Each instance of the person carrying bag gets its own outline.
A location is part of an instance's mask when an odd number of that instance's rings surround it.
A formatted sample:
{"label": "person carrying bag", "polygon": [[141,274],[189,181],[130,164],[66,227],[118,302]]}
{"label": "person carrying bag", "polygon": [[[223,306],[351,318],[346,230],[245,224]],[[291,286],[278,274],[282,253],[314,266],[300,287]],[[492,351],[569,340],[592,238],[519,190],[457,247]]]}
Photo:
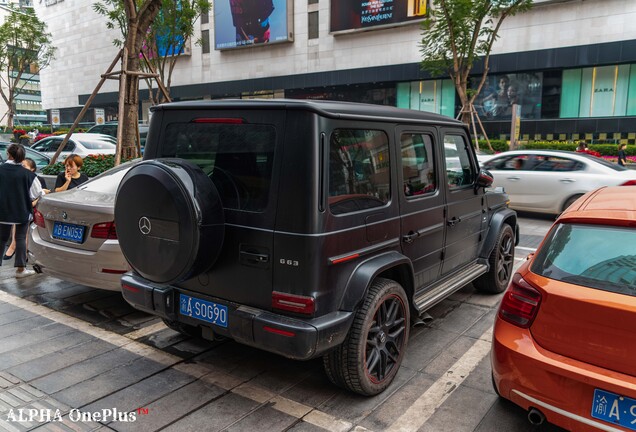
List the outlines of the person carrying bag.
{"label": "person carrying bag", "polygon": [[26,235],[33,211],[32,202],[40,197],[42,193],[42,188],[40,182],[36,180],[36,174],[22,167],[22,162],[25,158],[25,150],[21,144],[11,144],[7,149],[7,161],[0,166],[0,251],[4,252],[7,243],[11,235],[11,229],[14,224],[16,245],[14,266],[16,269],[15,278],[22,278],[35,274],[35,270],[26,270],[27,251],[26,246]]}

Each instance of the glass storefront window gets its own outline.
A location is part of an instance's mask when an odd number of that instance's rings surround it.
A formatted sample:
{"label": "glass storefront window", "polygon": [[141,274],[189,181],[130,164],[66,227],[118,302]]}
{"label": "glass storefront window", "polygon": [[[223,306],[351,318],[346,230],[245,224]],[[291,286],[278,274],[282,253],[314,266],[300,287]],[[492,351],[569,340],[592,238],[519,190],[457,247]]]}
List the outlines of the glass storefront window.
{"label": "glass storefront window", "polygon": [[455,89],[451,80],[428,80],[402,83],[398,83],[397,88],[397,106],[403,108],[436,113],[451,117],[455,117]]}
{"label": "glass storefront window", "polygon": [[632,115],[636,114],[636,82],[630,78],[636,75],[634,70],[636,65],[616,65],[569,70],[563,71],[563,84],[561,98],[561,118],[610,117]]}

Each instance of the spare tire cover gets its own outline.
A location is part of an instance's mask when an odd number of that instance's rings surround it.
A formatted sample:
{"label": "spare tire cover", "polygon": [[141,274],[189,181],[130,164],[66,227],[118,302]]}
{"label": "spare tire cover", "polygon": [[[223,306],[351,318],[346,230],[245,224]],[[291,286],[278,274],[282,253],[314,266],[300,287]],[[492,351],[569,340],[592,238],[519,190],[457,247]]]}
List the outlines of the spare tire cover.
{"label": "spare tire cover", "polygon": [[219,256],[224,238],[224,215],[220,197],[213,183],[198,166],[182,159],[159,159],[144,161],[131,168],[120,183],[115,202],[115,222],[119,241],[123,254],[135,271],[150,281],[163,284],[180,282],[198,275],[210,268]]}

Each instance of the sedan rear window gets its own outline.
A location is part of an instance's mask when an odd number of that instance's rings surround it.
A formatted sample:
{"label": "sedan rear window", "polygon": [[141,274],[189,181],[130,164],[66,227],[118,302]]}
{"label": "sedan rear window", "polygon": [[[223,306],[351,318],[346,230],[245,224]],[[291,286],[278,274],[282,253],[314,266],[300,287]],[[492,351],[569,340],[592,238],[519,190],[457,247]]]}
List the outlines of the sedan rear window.
{"label": "sedan rear window", "polygon": [[636,229],[598,225],[566,224],[559,224],[552,230],[542,248],[537,254],[531,269],[535,273],[551,279],[573,284],[632,296],[636,295]]}

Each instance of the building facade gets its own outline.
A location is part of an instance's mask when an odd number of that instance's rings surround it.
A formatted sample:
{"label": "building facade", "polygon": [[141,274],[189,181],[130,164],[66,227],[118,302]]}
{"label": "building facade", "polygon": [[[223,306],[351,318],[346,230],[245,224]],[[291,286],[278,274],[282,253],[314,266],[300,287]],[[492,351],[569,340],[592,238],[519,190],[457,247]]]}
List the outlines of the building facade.
{"label": "building facade", "polygon": [[[261,0],[263,6],[250,17],[237,15],[239,0],[218,0],[196,26],[200,44],[192,43],[187,53],[179,58],[172,78],[171,95],[175,100],[268,97],[311,98],[343,100],[390,105],[456,116],[460,108],[452,83],[447,79],[432,79],[420,66],[421,21],[429,5],[423,0],[363,1],[343,0]],[[587,139],[597,141],[636,140],[636,26],[636,0],[535,0],[533,10],[510,18],[504,22],[491,56],[488,80],[475,106],[491,138],[510,134],[510,101],[520,105],[522,139]],[[56,60],[42,72],[41,80],[44,108],[61,109],[62,122],[71,122],[119,51],[111,42],[119,36],[118,31],[106,29],[105,19],[94,12],[91,3],[78,0],[36,2],[36,11],[47,23],[58,51]],[[95,107],[105,108],[111,118],[117,111],[117,81],[107,81],[93,103]],[[149,105],[146,101],[140,109],[140,117],[146,119]],[[142,83],[142,99],[147,99],[147,91]],[[256,19],[261,27],[252,27]]]}
{"label": "building facade", "polygon": [[[15,126],[19,126],[38,125],[47,122],[47,113],[43,110],[39,74],[37,68],[33,65],[23,72],[16,88],[16,93],[14,97],[15,113],[13,121]],[[0,20],[4,21],[9,14],[9,7],[22,8],[28,7],[32,8],[33,4],[32,0],[0,0]],[[0,124],[6,124],[6,115],[8,108],[4,100],[0,98],[0,116],[5,115],[4,120],[0,120]],[[13,77],[17,77],[17,71],[9,71],[8,73]]]}

